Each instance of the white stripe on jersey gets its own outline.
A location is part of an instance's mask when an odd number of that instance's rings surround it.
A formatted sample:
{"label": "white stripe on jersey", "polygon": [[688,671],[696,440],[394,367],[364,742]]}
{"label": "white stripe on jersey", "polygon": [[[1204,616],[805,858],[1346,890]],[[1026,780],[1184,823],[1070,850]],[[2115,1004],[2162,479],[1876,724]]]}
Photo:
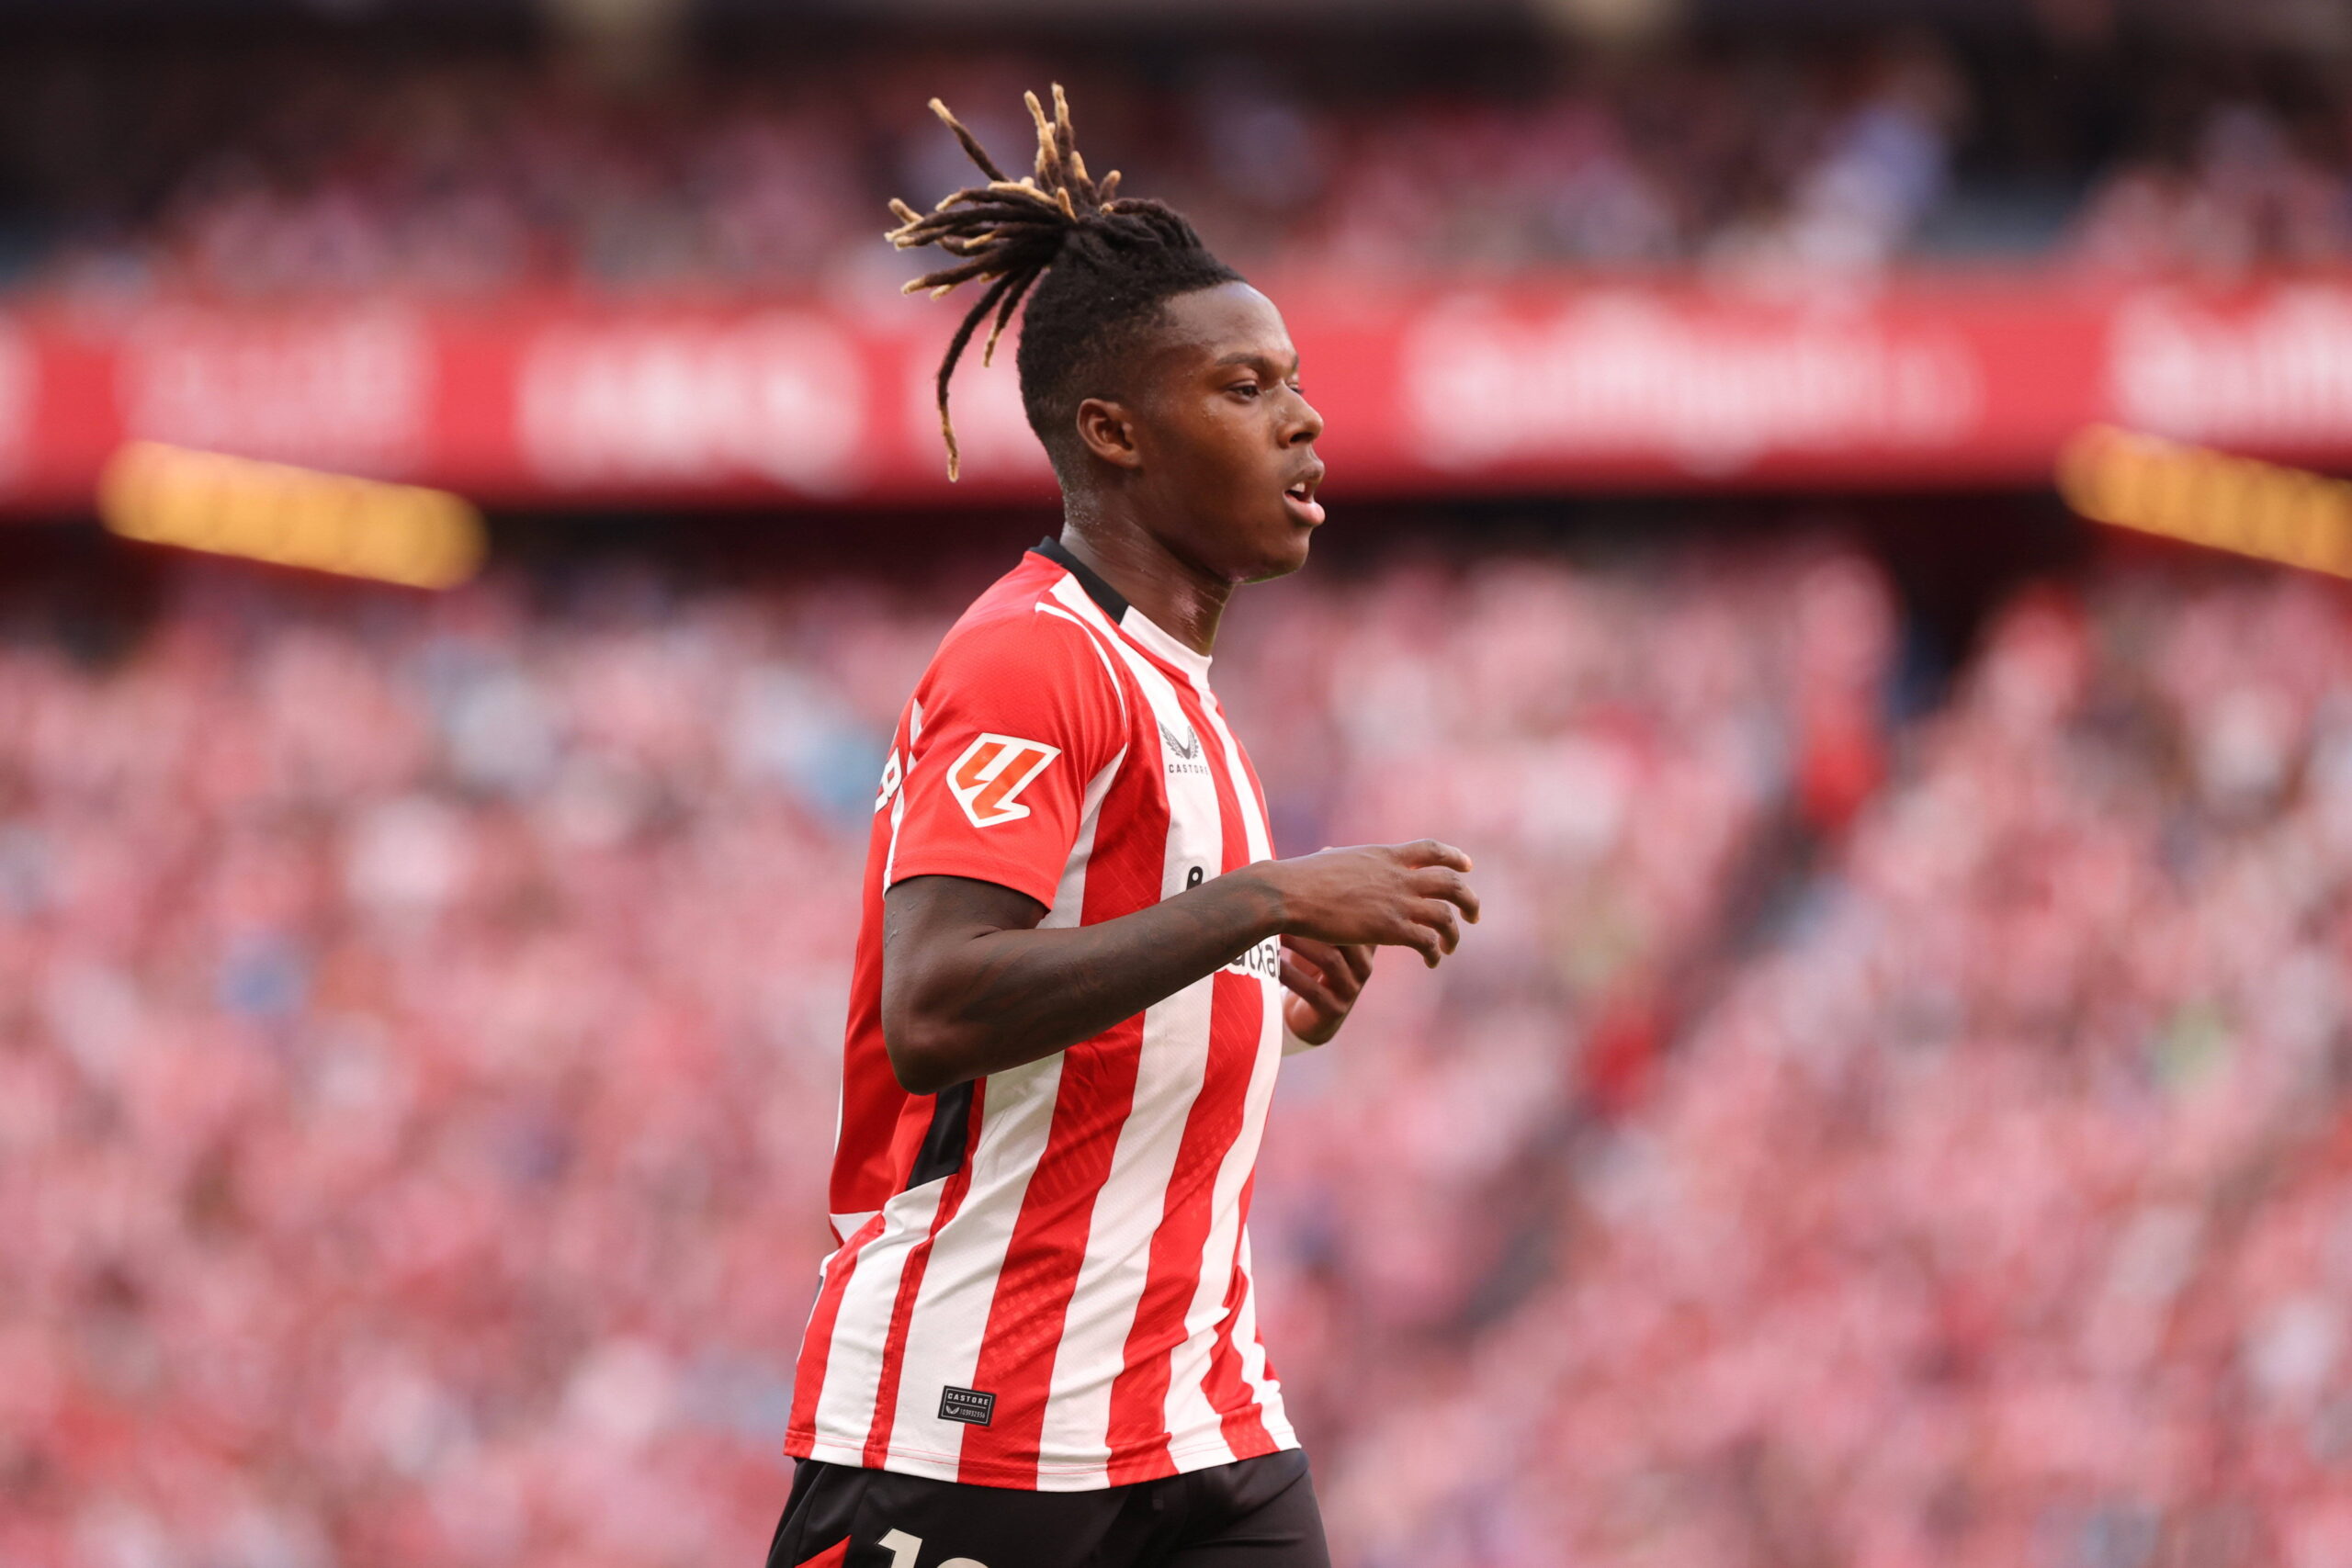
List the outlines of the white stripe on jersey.
{"label": "white stripe on jersey", "polygon": [[1247,1225],[1243,1226],[1238,1265],[1244,1277],[1244,1290],[1234,1325],[1234,1344],[1241,1358],[1243,1378],[1260,1409],[1261,1418],[1270,1436],[1283,1446],[1295,1446],[1295,1436],[1280,1404],[1280,1383],[1271,1371],[1260,1333],[1255,1303],[1255,1276]]}
{"label": "white stripe on jersey", "polygon": [[904,818],[909,784],[908,776],[913,770],[915,749],[920,738],[922,716],[920,702],[910,700],[906,757],[900,762],[899,786],[892,796],[891,805],[889,845],[885,857],[882,883],[886,889],[890,886],[899,835]]}
{"label": "white stripe on jersey", "polygon": [[[899,1284],[910,1245],[928,1234],[945,1184],[935,1181],[892,1197],[884,1207],[883,1229],[856,1257],[835,1324],[817,1409],[818,1431],[838,1433],[862,1431],[870,1421],[878,1393],[883,1357]],[[842,1457],[831,1453],[820,1456],[852,1464],[862,1462],[856,1450]]]}
{"label": "white stripe on jersey", "polygon": [[[1241,1128],[1221,1160],[1213,1189],[1212,1224],[1204,1244],[1194,1296],[1184,1318],[1188,1337],[1172,1368],[1167,1404],[1167,1431],[1178,1435],[1204,1427],[1221,1432],[1221,1421],[1205,1391],[1215,1347],[1215,1327],[1223,1315],[1239,1244],[1240,1190],[1254,1168],[1280,1058],[1282,994],[1277,981],[1261,976],[1262,1007],[1259,1048],[1251,1063]],[[1240,752],[1204,680],[1195,673],[1190,682],[1221,748],[1228,780],[1237,798],[1250,863],[1271,858],[1270,836]]]}
{"label": "white stripe on jersey", "polygon": [[[1134,1098],[1096,1201],[1075,1295],[1092,1303],[1090,1312],[1067,1327],[1057,1351],[1044,1418],[1041,1450],[1065,1459],[1080,1455],[1094,1463],[1090,1470],[1040,1473],[1040,1489],[1088,1489],[1106,1483],[1112,1394],[1148,1275],[1150,1250],[1210,1044],[1215,976],[1210,975],[1146,1010]],[[1222,819],[1214,779],[1204,773],[1167,776],[1170,827],[1163,856],[1162,898],[1183,892],[1194,866],[1207,874],[1223,863]],[[1190,728],[1174,689],[1161,670],[1113,633],[1106,643],[1133,674],[1158,722],[1177,735]],[[1073,593],[1090,617],[1102,615],[1072,579],[1065,579],[1057,591]]]}
{"label": "white stripe on jersey", "polygon": [[[1126,716],[1127,705],[1125,687],[1113,662],[1105,642],[1104,634],[1099,632],[1083,618],[1054,604],[1040,604],[1036,607],[1037,613],[1051,615],[1077,625],[1086,633],[1102,664],[1119,703],[1123,719]],[[1076,591],[1080,599],[1085,597],[1073,580],[1066,577],[1057,588]]]}
{"label": "white stripe on jersey", "polygon": [[987,1077],[983,1094],[981,1134],[972,1155],[970,1180],[962,1205],[942,1231],[930,1255],[902,1348],[903,1367],[890,1427],[891,1469],[942,1480],[956,1481],[966,1427],[938,1418],[942,1388],[972,1386],[998,1280],[1029,1184],[1048,1142],[1064,1057],[1057,1054]]}

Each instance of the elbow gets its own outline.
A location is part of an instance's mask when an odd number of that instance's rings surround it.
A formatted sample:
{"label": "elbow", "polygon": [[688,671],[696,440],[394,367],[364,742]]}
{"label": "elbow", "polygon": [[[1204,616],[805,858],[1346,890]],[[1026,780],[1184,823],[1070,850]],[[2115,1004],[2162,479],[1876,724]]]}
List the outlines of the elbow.
{"label": "elbow", "polygon": [[883,1032],[886,1052],[895,1078],[908,1094],[933,1095],[967,1077],[955,1066],[963,1055],[957,1032],[936,1020],[900,1011],[898,1016],[885,1016]]}

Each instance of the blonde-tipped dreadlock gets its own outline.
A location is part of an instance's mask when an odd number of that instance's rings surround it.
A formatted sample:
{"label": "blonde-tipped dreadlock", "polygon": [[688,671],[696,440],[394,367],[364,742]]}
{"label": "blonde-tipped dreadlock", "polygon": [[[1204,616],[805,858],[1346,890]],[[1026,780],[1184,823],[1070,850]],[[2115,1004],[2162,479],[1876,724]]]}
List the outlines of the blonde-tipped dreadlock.
{"label": "blonde-tipped dreadlock", "polygon": [[904,286],[939,298],[968,280],[987,279],[987,287],[953,335],[937,373],[937,399],[951,480],[957,476],[960,458],[949,412],[949,386],[955,367],[980,322],[995,312],[982,360],[990,364],[998,340],[1024,299],[1028,299],[1018,358],[1023,401],[1030,422],[1059,462],[1077,400],[1068,394],[1073,380],[1102,374],[1102,362],[1116,335],[1169,297],[1238,277],[1206,251],[1187,221],[1158,201],[1117,197],[1118,172],[1092,180],[1077,149],[1067,98],[1056,84],[1050,118],[1034,92],[1023,95],[1038,133],[1034,173],[1011,180],[940,99],[929,103],[988,181],[956,192],[925,214],[895,198],[889,208],[899,222],[887,236],[900,250],[933,243],[957,260]]}

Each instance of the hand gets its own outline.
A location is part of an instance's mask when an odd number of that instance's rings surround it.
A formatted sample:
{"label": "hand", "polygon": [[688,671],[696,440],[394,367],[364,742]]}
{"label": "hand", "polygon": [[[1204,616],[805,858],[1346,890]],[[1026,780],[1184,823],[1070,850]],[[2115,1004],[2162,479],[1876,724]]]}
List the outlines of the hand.
{"label": "hand", "polygon": [[1284,1021],[1290,1032],[1310,1046],[1329,1043],[1344,1021],[1372,971],[1374,949],[1362,943],[1336,946],[1302,936],[1287,935],[1282,938],[1281,979],[1293,995],[1284,1001]]}
{"label": "hand", "polygon": [[1432,968],[1459,944],[1461,919],[1477,922],[1480,903],[1464,878],[1473,863],[1463,851],[1431,839],[1408,844],[1328,849],[1315,854],[1249,867],[1272,887],[1281,902],[1277,931],[1332,946],[1397,945],[1414,947]]}

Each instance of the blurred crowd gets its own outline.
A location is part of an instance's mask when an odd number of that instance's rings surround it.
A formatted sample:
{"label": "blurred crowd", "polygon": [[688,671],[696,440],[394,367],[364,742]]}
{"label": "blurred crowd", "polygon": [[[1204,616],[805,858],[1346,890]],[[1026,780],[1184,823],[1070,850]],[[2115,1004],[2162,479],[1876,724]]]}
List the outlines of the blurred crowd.
{"label": "blurred crowd", "polygon": [[2114,60],[2086,82],[2079,63],[1978,57],[1919,36],[1801,51],[1692,49],[1623,57],[1521,49],[1454,51],[1308,46],[1315,70],[1281,52],[958,51],[891,44],[700,61],[667,77],[616,85],[560,55],[192,50],[66,58],[29,50],[0,73],[0,277],[80,292],[248,295],[389,288],[467,299],[528,287],[640,293],[810,288],[862,299],[920,270],[879,243],[888,197],[930,205],[972,175],[922,104],[942,95],[1009,167],[1023,167],[1034,141],[1018,93],[1065,80],[1096,168],[1124,165],[1130,190],[1176,202],[1235,263],[1363,276],[1683,266],[1764,278],[1866,275],[1897,260],[2018,255],[2122,274],[2340,264],[2352,254],[2352,81],[2324,61]]}
{"label": "blurred crowd", "polygon": [[[754,1562],[785,1494],[780,1445],[798,1334],[817,1278],[854,906],[878,757],[911,682],[969,583],[895,596],[857,580],[713,592],[613,570],[557,588],[509,581],[428,602],[194,570],[178,576],[136,646],[95,664],[19,628],[0,664],[0,1562],[77,1568],[358,1568],[377,1564],[694,1565]],[[1826,545],[1783,545],[1576,569],[1552,558],[1406,561],[1373,577],[1253,590],[1215,678],[1267,782],[1279,846],[1443,832],[1475,847],[1488,914],[1474,942],[1440,972],[1388,962],[1343,1043],[1290,1063],[1256,1206],[1268,1341],[1344,1496],[1349,1438],[1398,1393],[1369,1366],[1413,1367],[1509,1314],[1542,1279],[1527,1251],[1557,1220],[1525,1170],[1582,1103],[1635,1104],[1660,984],[1716,948],[1759,847],[1850,810],[1874,763],[1874,697],[1892,643],[1887,596],[1871,567]]]}
{"label": "blurred crowd", "polygon": [[[1442,832],[1474,852],[1487,918],[1440,971],[1387,961],[1340,1042],[1286,1063],[1252,1212],[1267,1330],[1347,1568],[1555,1568],[1562,1563],[2327,1567],[2352,1558],[2352,606],[2337,590],[2269,572],[2113,567],[2083,588],[2032,587],[1998,615],[1939,710],[1887,719],[1901,621],[1877,567],[1835,542],[1779,537],[1600,555],[1420,553],[1250,591],[1231,617],[1213,677],[1268,786],[1279,851]],[[854,905],[877,757],[911,680],[976,576],[888,591],[860,577],[711,588],[619,567],[503,580],[431,601],[182,570],[130,649],[96,657],[18,629],[0,657],[0,1561],[71,1568],[362,1568],[415,1562],[639,1568],[755,1561],[782,1499],[791,1359],[816,1277]]]}
{"label": "blurred crowd", "polygon": [[1557,1268],[1510,1322],[1465,1350],[1451,1378],[1352,1433],[1328,1500],[1363,1565],[1843,1563],[1860,1565],[2328,1565],[2352,1561],[2352,606],[2335,587],[2252,573],[2194,583],[2120,573],[2087,593],[2029,592],[1994,626],[1952,705],[1907,740],[1896,782],[1865,807],[1785,921],[1667,1058],[1639,1115],[1557,1148],[1575,1187],[1558,1213]]}

